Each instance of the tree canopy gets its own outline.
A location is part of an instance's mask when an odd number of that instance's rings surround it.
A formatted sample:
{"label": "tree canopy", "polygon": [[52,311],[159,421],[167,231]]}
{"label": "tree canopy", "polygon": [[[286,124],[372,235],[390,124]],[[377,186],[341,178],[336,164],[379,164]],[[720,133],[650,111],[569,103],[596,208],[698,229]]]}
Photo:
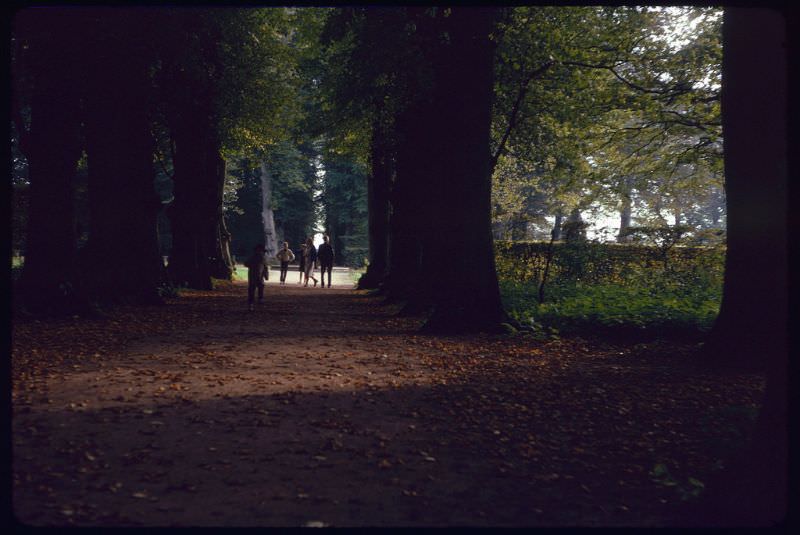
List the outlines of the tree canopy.
{"label": "tree canopy", "polygon": [[[294,245],[316,231],[332,233],[343,262],[357,266],[365,258],[385,276],[412,271],[399,265],[413,255],[417,271],[435,256],[435,245],[416,248],[402,236],[430,233],[431,217],[443,211],[429,197],[436,177],[446,176],[453,164],[442,163],[450,132],[436,115],[450,101],[439,93],[457,56],[449,56],[462,11],[438,7],[228,8],[167,8],[140,13],[118,9],[120,27],[141,25],[136,54],[146,67],[147,114],[153,145],[152,182],[164,207],[158,220],[169,220],[170,283],[207,287],[211,276],[229,277],[228,246],[239,254],[258,238],[260,195],[253,170],[266,163],[272,175],[272,206],[278,233]],[[662,8],[522,6],[495,10],[497,22],[486,30],[492,49],[490,145],[492,231],[495,238],[526,239],[560,235],[560,225],[567,220],[618,213],[617,240],[635,239],[636,230],[686,224],[699,241],[705,229],[725,229],[725,212],[719,96],[721,60],[720,10],[708,8]],[[47,46],[28,11],[19,20],[14,37],[14,143],[18,198],[24,200],[28,157],[19,140],[27,139],[36,87],[49,76],[36,62]],[[117,43],[108,29],[101,31],[103,13],[88,8],[75,15],[86,30],[84,38],[75,39],[63,64],[76,63],[75,71],[104,60],[95,48]],[[104,80],[95,76],[82,80],[77,101],[96,103]],[[97,176],[101,154],[90,147],[88,161],[89,177]],[[101,199],[96,185],[92,207],[115,202]],[[403,204],[417,208],[417,215],[404,215]],[[16,243],[26,244],[24,233],[17,231]],[[379,239],[372,229],[386,226]],[[464,90],[477,81],[466,77]],[[117,59],[121,73],[130,67]]]}

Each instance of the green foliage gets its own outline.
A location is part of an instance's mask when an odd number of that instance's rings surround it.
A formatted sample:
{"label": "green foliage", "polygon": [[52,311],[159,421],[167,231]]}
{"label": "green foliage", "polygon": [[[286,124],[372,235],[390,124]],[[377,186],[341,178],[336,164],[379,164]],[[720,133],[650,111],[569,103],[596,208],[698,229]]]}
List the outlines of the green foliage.
{"label": "green foliage", "polygon": [[721,11],[713,9],[683,8],[573,7],[532,6],[513,8],[498,29],[493,140],[493,152],[502,149],[493,178],[493,219],[496,235],[516,239],[540,236],[550,230],[544,216],[569,213],[572,209],[620,210],[625,198],[632,199],[643,226],[666,223],[665,214],[677,214],[697,229],[724,226],[721,127],[719,100],[721,60]]}
{"label": "green foliage", "polygon": [[314,160],[316,152],[312,144],[308,143],[299,146],[288,141],[284,141],[269,148],[266,155],[266,163],[272,175],[272,206],[279,237],[289,242],[291,248],[296,249],[305,238],[313,234],[315,221],[315,212],[314,189],[317,178]]}
{"label": "green foliage", "polygon": [[511,315],[524,324],[534,323],[564,332],[610,332],[639,334],[654,333],[661,335],[699,333],[709,330],[718,314],[722,290],[724,251],[718,249],[678,247],[668,251],[670,262],[666,269],[661,258],[661,250],[653,246],[606,244],[587,242],[555,243],[545,303],[538,304],[538,284],[543,273],[547,243],[497,243],[497,264],[504,304]]}
{"label": "green foliage", "polygon": [[261,151],[257,159],[243,159],[229,163],[228,172],[239,185],[231,208],[226,214],[228,228],[232,235],[232,253],[242,258],[249,255],[253,246],[263,240],[263,225],[261,217],[262,203],[261,181],[259,169],[262,159],[271,174],[272,190],[272,205],[278,238],[289,241],[291,248],[296,249],[305,238],[313,233],[315,216],[314,186],[317,176],[313,161],[314,149],[308,144],[298,146],[288,139],[274,144]]}
{"label": "green foliage", "polygon": [[369,243],[367,225],[367,170],[365,165],[349,157],[328,151],[324,154],[323,163],[325,171],[325,178],[321,196],[321,201],[325,215],[325,226],[330,235],[336,256],[336,264],[354,267],[361,267],[368,256]]}
{"label": "green foliage", "polygon": [[250,254],[253,246],[263,240],[263,224],[261,220],[261,196],[260,181],[255,164],[247,160],[229,162],[227,172],[242,186],[237,190],[235,200],[232,209],[227,210],[225,215],[227,228],[231,235],[231,254],[240,257],[245,257]]}
{"label": "green foliage", "polygon": [[241,263],[237,263],[233,272],[233,280],[236,281],[246,282],[249,279],[247,274],[248,268]]}

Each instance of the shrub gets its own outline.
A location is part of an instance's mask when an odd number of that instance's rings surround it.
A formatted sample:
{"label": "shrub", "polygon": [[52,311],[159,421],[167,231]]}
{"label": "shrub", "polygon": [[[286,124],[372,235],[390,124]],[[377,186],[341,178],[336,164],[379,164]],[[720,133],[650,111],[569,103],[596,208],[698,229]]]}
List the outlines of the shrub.
{"label": "shrub", "polygon": [[539,304],[537,290],[543,274],[548,244],[544,242],[513,243],[503,242],[496,243],[498,274],[505,306],[511,315],[518,321],[564,332],[607,332],[668,335],[675,334],[699,334],[710,328],[718,312],[721,299],[724,264],[723,248],[636,245],[582,241],[573,241],[566,243],[555,243],[545,301]]}

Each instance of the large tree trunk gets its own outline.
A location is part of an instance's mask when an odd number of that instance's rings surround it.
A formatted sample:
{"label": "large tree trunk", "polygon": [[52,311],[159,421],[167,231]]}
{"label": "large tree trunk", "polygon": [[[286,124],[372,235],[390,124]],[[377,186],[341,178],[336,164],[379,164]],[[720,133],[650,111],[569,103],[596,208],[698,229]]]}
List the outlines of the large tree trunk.
{"label": "large tree trunk", "polygon": [[175,142],[176,146],[174,200],[171,207],[170,218],[173,228],[173,247],[169,266],[174,282],[198,289],[211,289],[211,277],[230,278],[230,271],[223,261],[223,253],[221,247],[220,224],[222,215],[222,185],[224,178],[220,171],[221,163],[218,144],[212,133],[215,126],[208,124],[198,125],[193,120],[175,129]]}
{"label": "large tree trunk", "polygon": [[158,246],[157,217],[161,204],[154,188],[153,145],[146,95],[151,91],[148,71],[152,58],[139,34],[147,21],[142,12],[108,11],[94,20],[91,29],[98,39],[91,41],[97,54],[86,58],[88,70],[91,74],[88,80],[86,133],[89,170],[89,190],[90,230],[83,272],[87,289],[93,297],[105,301],[130,298],[137,302],[159,302],[158,287],[165,277]]}
{"label": "large tree trunk", "polygon": [[234,268],[229,249],[230,237],[225,224],[223,205],[223,200],[226,171],[226,163],[220,153],[219,149],[215,147],[207,156],[209,158],[208,167],[214,172],[217,189],[215,200],[217,215],[216,232],[213,246],[214,250],[211,272],[212,277],[223,280],[231,280]]}
{"label": "large tree trunk", "polygon": [[225,217],[224,216],[220,217],[219,228],[219,238],[221,250],[221,257],[223,265],[227,270],[228,279],[232,277],[232,274],[235,269],[235,263],[230,252],[231,234],[227,228]]}
{"label": "large tree trunk", "polygon": [[391,208],[388,247],[388,271],[384,280],[383,290],[388,302],[407,301],[416,283],[420,283],[424,235],[432,229],[422,227],[428,224],[425,207],[429,197],[425,180],[425,165],[424,128],[427,115],[417,111],[424,107],[417,102],[399,114],[397,125],[396,175],[391,194]]}
{"label": "large tree trunk", "polygon": [[700,520],[706,523],[733,525],[773,525],[785,519],[787,513],[788,471],[787,448],[787,238],[786,227],[787,205],[787,96],[795,93],[787,91],[786,29],[779,13],[764,9],[725,8],[724,17],[723,91],[722,95],[726,185],[728,208],[728,241],[723,299],[718,320],[704,349],[708,358],[721,364],[759,366],[766,370],[767,388],[752,443],[732,461],[720,477],[709,485]]}
{"label": "large tree trunk", "polygon": [[[167,102],[166,113],[174,147],[174,200],[168,211],[173,233],[173,246],[169,261],[170,276],[175,284],[206,290],[212,289],[212,276],[225,276],[220,243],[220,220],[222,216],[222,193],[224,181],[224,162],[220,155],[221,142],[218,136],[216,108],[216,81],[212,72],[220,72],[221,67],[215,44],[221,30],[204,11],[177,10],[163,12],[169,31],[163,36],[162,81],[163,95]],[[191,57],[197,68],[188,70],[184,64],[187,57]]]}
{"label": "large tree trunk", "polygon": [[392,177],[392,158],[386,128],[382,123],[385,119],[378,110],[378,119],[373,123],[372,134],[370,163],[371,167],[371,175],[368,180],[368,224],[369,246],[369,265],[366,272],[359,280],[358,285],[359,289],[371,289],[379,287],[387,271],[389,217],[389,194]]}
{"label": "large tree trunk", "polygon": [[212,126],[200,119],[204,114],[203,110],[183,109],[180,117],[173,120],[173,136],[175,145],[174,172],[174,200],[168,211],[173,232],[173,246],[169,261],[170,274],[174,283],[197,289],[210,290],[213,271],[212,261],[214,257],[218,220],[218,207],[215,201],[218,190],[213,169],[207,169],[208,154],[212,146],[209,130]]}
{"label": "large tree trunk", "polygon": [[435,221],[437,211],[446,210],[447,198],[431,195],[427,185],[441,172],[443,139],[437,136],[435,101],[421,98],[404,116],[401,125],[404,145],[398,152],[398,180],[407,182],[410,186],[411,198],[405,206],[409,212],[406,220],[411,246],[406,283],[403,293],[404,304],[401,315],[416,315],[428,312],[433,304],[433,290],[436,285],[447,284],[447,278],[440,278],[439,267],[436,263],[439,236]]}
{"label": "large tree trunk", "polygon": [[268,259],[272,259],[278,251],[277,238],[275,230],[274,215],[272,207],[272,184],[271,175],[266,163],[262,162],[260,168],[262,203],[262,209],[261,213],[264,236],[265,255]]}
{"label": "large tree trunk", "polygon": [[494,26],[496,10],[492,8],[463,8],[455,7],[446,21],[450,43],[444,52],[445,58],[438,65],[436,118],[441,127],[440,164],[435,175],[430,177],[430,197],[439,204],[432,220],[437,236],[436,255],[432,263],[438,266],[438,274],[447,277],[447,281],[433,286],[434,309],[424,327],[426,331],[447,332],[495,331],[508,319],[501,302],[495,266],[491,227],[491,164],[490,141],[491,108],[493,85],[493,45],[488,37]]}
{"label": "large tree trunk", "polygon": [[18,285],[19,296],[29,310],[42,311],[49,308],[53,311],[68,310],[74,302],[71,284],[75,277],[76,243],[76,225],[74,203],[74,182],[78,161],[81,155],[79,105],[76,76],[79,60],[66,21],[73,20],[63,10],[36,10],[23,12],[17,20],[17,38],[26,40],[29,48],[26,57],[28,73],[33,85],[30,106],[30,132],[20,132],[22,150],[29,162],[30,197],[25,262],[22,275]]}

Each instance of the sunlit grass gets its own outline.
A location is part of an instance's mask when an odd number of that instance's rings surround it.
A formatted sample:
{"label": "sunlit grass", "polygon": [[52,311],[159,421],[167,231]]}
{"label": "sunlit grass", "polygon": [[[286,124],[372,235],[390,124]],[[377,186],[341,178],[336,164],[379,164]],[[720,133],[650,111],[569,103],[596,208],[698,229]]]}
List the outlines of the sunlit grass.
{"label": "sunlit grass", "polygon": [[539,304],[537,285],[525,284],[501,280],[501,290],[505,306],[513,318],[525,324],[534,324],[546,329],[554,329],[560,332],[596,332],[603,331],[650,332],[684,334],[701,333],[710,329],[718,313],[721,300],[721,289],[710,287],[685,287],[667,284],[655,285],[584,284],[579,282],[546,287],[545,301]]}

